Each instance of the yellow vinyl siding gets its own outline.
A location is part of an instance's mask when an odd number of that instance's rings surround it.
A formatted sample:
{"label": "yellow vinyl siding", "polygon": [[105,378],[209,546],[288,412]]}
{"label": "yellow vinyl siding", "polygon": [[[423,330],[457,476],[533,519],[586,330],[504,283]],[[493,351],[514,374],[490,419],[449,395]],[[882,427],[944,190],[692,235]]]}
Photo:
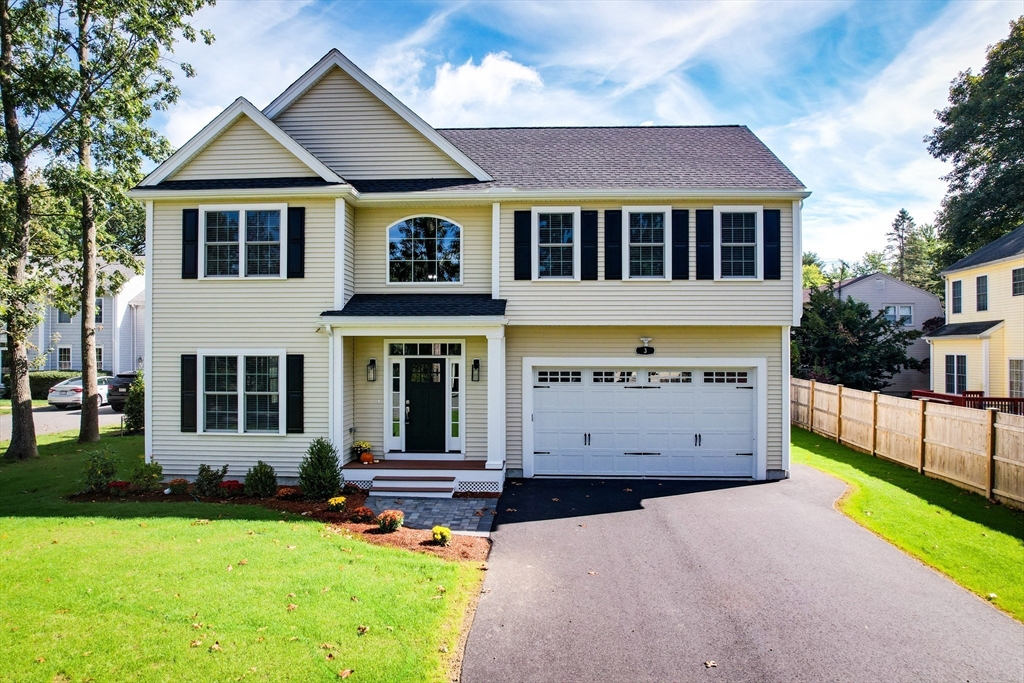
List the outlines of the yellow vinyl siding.
{"label": "yellow vinyl siding", "polygon": [[784,373],[788,382],[788,370],[782,367],[781,339],[782,333],[780,327],[704,327],[670,328],[650,326],[640,327],[601,327],[509,326],[506,331],[506,388],[507,464],[509,468],[522,468],[522,357],[563,356],[567,358],[592,357],[632,357],[641,337],[650,337],[659,357],[767,357],[767,427],[767,469],[782,468],[782,385]]}
{"label": "yellow vinyl siding", "polygon": [[[328,435],[328,338],[317,330],[318,314],[329,307],[333,298],[334,200],[300,200],[291,204],[306,207],[306,258],[304,279],[181,279],[182,209],[196,207],[198,203],[156,202],[154,209],[153,243],[148,265],[152,268],[153,286],[146,299],[153,315],[152,367],[147,369],[147,386],[153,397],[153,458],[162,464],[167,476],[194,475],[199,464],[229,465],[228,478],[241,479],[258,458],[270,463],[282,477],[297,477],[297,467],[311,439]],[[304,433],[284,435],[229,435],[180,432],[180,355],[216,348],[233,349],[283,349],[290,353],[304,355]],[[288,201],[269,197],[259,201]],[[197,400],[201,411],[203,402],[201,393]]]}
{"label": "yellow vinyl siding", "polygon": [[[482,206],[453,206],[412,209],[408,207],[386,208],[357,208],[355,212],[354,251],[352,266],[355,276],[355,289],[361,293],[491,293],[491,206]],[[442,217],[461,226],[462,258],[461,284],[445,284],[415,283],[387,284],[388,254],[387,227],[399,220],[416,215],[432,215]]]}
{"label": "yellow vinyl siding", "polygon": [[[506,315],[514,325],[568,325],[645,324],[655,320],[660,325],[791,325],[793,316],[792,203],[764,203],[764,209],[781,209],[781,280],[731,281],[696,280],[696,209],[710,209],[725,202],[672,202],[672,209],[689,209],[689,280],[605,281],[604,212],[608,209],[622,209],[623,202],[606,201],[601,203],[583,203],[582,210],[598,210],[598,281],[531,281],[514,279],[514,211],[531,209],[531,204],[501,203],[501,267],[500,279],[501,297],[508,300]],[[567,205],[573,202],[558,201],[550,204]],[[463,268],[476,267],[468,263]]]}
{"label": "yellow vinyl siding", "polygon": [[983,391],[983,384],[982,341],[973,339],[951,339],[945,340],[937,339],[932,341],[932,354],[933,390],[940,393],[945,392],[945,355],[967,355],[967,391]]}
{"label": "yellow vinyl siding", "polygon": [[244,114],[237,121],[170,178],[170,180],[189,180],[284,177],[316,177],[316,173]]}
{"label": "yellow vinyl siding", "polygon": [[274,122],[339,175],[347,179],[471,178],[470,174],[375,96],[339,68],[334,68],[276,118]]}

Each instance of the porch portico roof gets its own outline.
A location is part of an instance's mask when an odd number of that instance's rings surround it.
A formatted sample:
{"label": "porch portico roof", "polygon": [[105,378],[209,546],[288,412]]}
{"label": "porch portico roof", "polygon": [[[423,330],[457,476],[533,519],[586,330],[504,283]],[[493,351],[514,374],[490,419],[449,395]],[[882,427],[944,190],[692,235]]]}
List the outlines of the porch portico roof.
{"label": "porch portico roof", "polygon": [[457,317],[473,317],[500,318],[504,316],[507,300],[503,299],[494,299],[488,294],[356,294],[346,304],[343,309],[324,311],[320,316],[325,319],[358,317],[363,318],[383,317],[387,318],[430,317],[434,318]]}

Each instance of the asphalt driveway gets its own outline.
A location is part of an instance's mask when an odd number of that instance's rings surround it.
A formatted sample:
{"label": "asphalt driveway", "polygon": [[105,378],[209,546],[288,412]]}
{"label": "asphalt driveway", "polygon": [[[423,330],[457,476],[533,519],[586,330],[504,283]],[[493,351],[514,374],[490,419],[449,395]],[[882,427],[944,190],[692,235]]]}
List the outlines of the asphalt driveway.
{"label": "asphalt driveway", "polygon": [[[81,408],[61,410],[51,406],[33,408],[33,416],[37,435],[61,432],[80,429],[81,420]],[[101,427],[120,424],[123,414],[114,412],[109,405],[103,405],[99,411],[99,422]],[[0,415],[0,442],[10,440],[11,436],[11,413]]]}
{"label": "asphalt driveway", "polygon": [[1024,682],[1024,626],[836,512],[832,504],[844,491],[844,483],[809,468],[797,466],[790,481],[742,485],[656,481],[526,480],[509,485],[499,502],[488,575],[468,641],[462,683],[513,681],[865,681]]}

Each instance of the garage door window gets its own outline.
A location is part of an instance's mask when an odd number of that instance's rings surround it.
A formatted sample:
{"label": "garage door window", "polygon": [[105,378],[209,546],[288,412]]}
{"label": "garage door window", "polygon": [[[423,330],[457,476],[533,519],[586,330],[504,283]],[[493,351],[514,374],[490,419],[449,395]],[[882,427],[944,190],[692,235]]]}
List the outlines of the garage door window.
{"label": "garage door window", "polygon": [[744,371],[704,371],[704,383],[712,383],[719,384],[723,383],[730,384],[748,384],[748,373]]}
{"label": "garage door window", "polygon": [[688,371],[666,371],[650,371],[648,374],[648,383],[691,383],[692,379],[692,373]]}
{"label": "garage door window", "polygon": [[637,380],[637,371],[593,371],[593,383],[635,383]]}
{"label": "garage door window", "polygon": [[538,383],[544,384],[547,383],[582,383],[582,371],[538,371]]}

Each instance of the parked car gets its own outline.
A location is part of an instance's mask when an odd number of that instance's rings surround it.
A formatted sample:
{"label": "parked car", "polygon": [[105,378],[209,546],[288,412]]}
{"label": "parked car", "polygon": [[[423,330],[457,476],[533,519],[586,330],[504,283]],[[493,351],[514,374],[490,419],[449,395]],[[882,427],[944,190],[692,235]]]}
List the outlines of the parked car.
{"label": "parked car", "polygon": [[[63,381],[50,388],[48,394],[48,403],[56,408],[61,409],[76,407],[81,407],[83,393],[82,378],[78,377]],[[103,376],[97,378],[97,386],[100,397],[100,406],[107,403],[109,377]]]}
{"label": "parked car", "polygon": [[109,378],[108,400],[112,410],[119,413],[124,411],[125,404],[130,387],[136,378],[137,374],[133,371],[119,374],[113,377]]}

